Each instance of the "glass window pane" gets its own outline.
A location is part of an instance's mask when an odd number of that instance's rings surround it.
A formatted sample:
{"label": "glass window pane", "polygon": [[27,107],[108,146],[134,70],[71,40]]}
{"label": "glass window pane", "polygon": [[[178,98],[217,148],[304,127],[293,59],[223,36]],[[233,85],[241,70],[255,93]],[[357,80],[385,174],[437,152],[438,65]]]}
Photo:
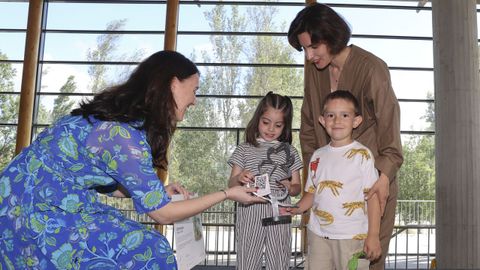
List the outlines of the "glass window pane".
{"label": "glass window pane", "polygon": [[401,131],[434,131],[434,125],[433,120],[434,112],[433,103],[423,102],[400,102],[401,114]]}
{"label": "glass window pane", "polygon": [[178,35],[178,51],[183,54],[191,57],[197,60],[212,63],[257,63],[280,64],[303,64],[304,54],[293,49],[288,43],[285,37],[246,36],[235,35]]}
{"label": "glass window pane", "polygon": [[[246,32],[255,31],[264,32],[268,29],[261,29],[262,25],[258,23],[258,19],[263,19],[268,18],[269,25],[268,32],[281,33],[287,33],[290,22],[303,7],[305,2],[299,4],[295,6],[280,6],[272,2],[259,1],[259,5],[218,5],[204,4],[196,5],[186,4],[180,5],[179,12],[179,22],[178,30],[181,31],[239,31]],[[225,22],[223,29],[217,24],[213,24],[212,15],[214,10],[224,10]],[[260,12],[264,16],[258,16]],[[239,13],[232,13],[233,10]],[[196,18],[194,21],[190,18]]]}
{"label": "glass window pane", "polygon": [[67,3],[49,3],[48,10],[48,16],[47,29],[90,30],[104,30],[109,23],[113,21],[124,20],[125,24],[123,30],[152,30],[163,31],[165,26],[166,7],[165,3],[138,4],[124,3],[113,3],[109,4],[103,3]]}
{"label": "glass window pane", "polygon": [[424,10],[417,12],[411,9],[402,9],[374,8],[370,9],[364,8],[342,8],[334,7],[334,9],[345,18],[352,30],[353,34],[387,35],[398,36],[411,36],[432,37],[432,25],[431,10]]}
{"label": "glass window pane", "polygon": [[429,99],[433,98],[434,92],[434,77],[433,71],[413,71],[391,70],[391,77],[393,88],[396,94],[397,98],[402,99]]}
{"label": "glass window pane", "polygon": [[233,131],[216,131],[194,130],[184,130],[180,129],[175,132],[172,148],[169,169],[169,174],[170,180],[181,182],[193,191],[211,192],[216,191],[226,186],[230,172],[230,166],[226,163],[236,145],[237,139],[237,132]]}
{"label": "glass window pane", "polygon": [[7,94],[0,92],[0,124],[15,124],[17,123],[17,119],[19,106],[19,102],[20,98],[19,94]]}
{"label": "glass window pane", "polygon": [[0,53],[0,72],[4,75],[0,79],[0,92],[20,92],[23,67],[23,64],[14,63],[8,62],[2,62],[1,51]]}
{"label": "glass window pane", "polygon": [[281,67],[249,67],[227,66],[207,66],[200,66],[201,80],[200,88],[198,92],[199,95],[264,95],[270,91],[283,95],[294,96],[303,96],[303,67],[299,68]]}
{"label": "glass window pane", "polygon": [[96,92],[108,86],[120,83],[126,80],[132,71],[136,66],[136,64],[128,65],[94,65],[72,64],[43,64],[42,69],[41,92],[59,92],[68,90],[66,89],[61,89],[68,83],[74,83],[74,93],[89,93]]}
{"label": "glass window pane", "polygon": [[17,127],[13,125],[6,126],[0,125],[0,150],[2,154],[0,156],[0,172],[2,171],[5,166],[9,163],[14,156],[14,153],[16,145],[16,137]]}
{"label": "glass window pane", "polygon": [[[351,38],[351,43],[371,52],[386,62],[389,67],[410,67],[429,68],[433,68],[433,46],[432,41],[410,40],[382,39]],[[393,52],[392,48],[396,48]]]}
{"label": "glass window pane", "polygon": [[[399,185],[399,200],[435,200],[435,135],[402,135],[403,153],[404,161],[397,176]],[[415,222],[424,221],[435,222],[433,210],[433,205],[427,215],[423,217],[433,217],[433,219],[427,218],[427,219],[417,217],[413,219]],[[409,216],[400,216],[400,219],[405,219]]]}
{"label": "glass window pane", "polygon": [[28,9],[28,1],[17,2],[9,1],[0,1],[0,10],[2,11],[2,15],[0,17],[0,28],[19,29],[26,29],[27,25]]}
{"label": "glass window pane", "polygon": [[[141,34],[80,34],[71,33],[69,34],[61,33],[47,33],[45,39],[44,60],[51,61],[140,61],[145,57],[159,50],[163,50],[164,36],[151,34],[147,35]],[[106,40],[110,40],[109,46],[111,46],[109,50],[104,52],[103,56],[99,59],[93,57],[89,57],[89,53],[99,49],[102,44],[106,44]]]}
{"label": "glass window pane", "polygon": [[39,98],[39,104],[36,112],[35,113],[35,125],[49,125],[61,117],[65,115],[69,114],[72,109],[76,108],[81,101],[87,97],[76,96],[60,95],[40,95]]}
{"label": "glass window pane", "polygon": [[24,52],[25,44],[26,33],[12,32],[0,32],[0,53],[5,54],[8,60],[23,60],[24,56]]}

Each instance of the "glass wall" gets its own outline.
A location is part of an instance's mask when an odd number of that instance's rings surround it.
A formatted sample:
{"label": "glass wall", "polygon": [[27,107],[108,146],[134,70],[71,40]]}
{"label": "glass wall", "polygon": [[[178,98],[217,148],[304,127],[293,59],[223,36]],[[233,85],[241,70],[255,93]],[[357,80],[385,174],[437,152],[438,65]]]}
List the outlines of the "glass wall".
{"label": "glass wall", "polygon": [[[298,148],[299,113],[303,92],[303,54],[290,47],[286,38],[289,23],[304,5],[304,1],[181,1],[179,11],[177,50],[192,59],[199,65],[202,76],[198,103],[195,109],[189,111],[185,121],[181,123],[172,148],[170,176],[172,180],[186,182],[192,187],[199,186],[207,188],[201,192],[224,186],[230,173],[226,161],[237,143],[243,140],[243,131],[259,99],[269,91],[291,96],[295,107],[295,144]],[[45,1],[40,50],[39,76],[35,108],[34,137],[38,131],[75,107],[79,101],[108,86],[123,81],[136,64],[148,55],[163,48],[165,27],[166,1]],[[416,1],[351,1],[329,1],[330,5],[348,21],[353,31],[351,42],[372,52],[382,58],[390,67],[394,89],[400,101],[402,115],[401,126],[406,154],[414,154],[426,142],[431,155],[428,159],[428,166],[409,164],[407,159],[401,173],[402,178],[419,171],[410,171],[410,166],[433,169],[433,76],[431,12],[430,4],[418,9]],[[18,106],[28,9],[28,3],[23,1],[1,1],[0,6],[5,15],[0,18],[0,63],[2,68],[0,124],[4,153],[13,153],[14,136],[16,129]],[[417,184],[434,182],[434,173],[430,171],[428,179],[419,180]],[[209,158],[184,153],[211,153]],[[3,163],[12,157],[8,154]],[[409,182],[399,181],[410,186]]]}
{"label": "glass wall", "polygon": [[28,10],[28,2],[0,2],[0,9],[3,13],[0,17],[0,154],[0,169],[11,160],[14,154],[17,125],[17,120],[19,104],[19,97],[23,67],[24,51],[24,46],[26,33]]}

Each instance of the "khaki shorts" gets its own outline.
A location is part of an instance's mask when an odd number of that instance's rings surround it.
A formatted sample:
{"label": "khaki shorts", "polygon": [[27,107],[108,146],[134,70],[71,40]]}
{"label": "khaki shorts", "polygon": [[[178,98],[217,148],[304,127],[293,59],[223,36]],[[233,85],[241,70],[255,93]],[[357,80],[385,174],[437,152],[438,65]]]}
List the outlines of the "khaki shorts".
{"label": "khaki shorts", "polygon": [[[354,253],[363,250],[364,240],[343,239],[339,240],[335,239],[327,239],[319,236],[308,230],[308,253],[306,261],[306,269],[311,270],[344,270],[348,269],[348,262]],[[368,270],[370,262],[365,259],[358,259],[358,266],[357,270]]]}

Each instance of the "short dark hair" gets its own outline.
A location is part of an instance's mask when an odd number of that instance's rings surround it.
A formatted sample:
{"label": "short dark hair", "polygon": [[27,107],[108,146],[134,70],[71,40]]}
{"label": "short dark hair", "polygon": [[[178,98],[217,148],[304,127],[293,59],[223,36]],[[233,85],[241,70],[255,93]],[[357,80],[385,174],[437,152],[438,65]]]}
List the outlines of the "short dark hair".
{"label": "short dark hair", "polygon": [[318,3],[314,3],[306,7],[299,12],[291,24],[288,33],[288,40],[291,46],[300,51],[302,51],[302,47],[298,39],[298,35],[305,32],[310,35],[312,44],[325,43],[331,54],[336,55],[346,47],[351,37],[351,30],[346,21],[337,13],[333,9],[326,5]]}
{"label": "short dark hair", "polygon": [[331,100],[340,99],[351,102],[354,106],[355,117],[361,115],[359,103],[355,96],[350,92],[345,90],[336,90],[327,95],[323,103],[322,109],[322,113],[324,112],[326,104]]}
{"label": "short dark hair", "polygon": [[252,118],[249,122],[246,128],[245,133],[245,141],[255,146],[258,146],[257,139],[259,133],[258,126],[262,115],[270,108],[271,108],[283,111],[284,121],[284,127],[281,135],[279,136],[278,141],[292,143],[292,127],[293,111],[293,107],[290,97],[274,94],[271,90],[266,96],[262,98],[257,107]]}
{"label": "short dark hair", "polygon": [[171,89],[171,82],[175,78],[181,81],[189,78],[195,74],[199,74],[199,70],[193,62],[178,52],[172,51],[160,51],[153,54],[140,63],[124,83],[109,87],[98,93],[90,100],[81,102],[80,107],[72,111],[71,115],[81,115],[88,120],[90,115],[102,121],[132,122],[139,121],[143,124],[137,128],[145,130],[148,143],[152,150],[153,162],[155,166],[166,169],[167,162],[167,148],[176,127],[175,114],[176,104]]}

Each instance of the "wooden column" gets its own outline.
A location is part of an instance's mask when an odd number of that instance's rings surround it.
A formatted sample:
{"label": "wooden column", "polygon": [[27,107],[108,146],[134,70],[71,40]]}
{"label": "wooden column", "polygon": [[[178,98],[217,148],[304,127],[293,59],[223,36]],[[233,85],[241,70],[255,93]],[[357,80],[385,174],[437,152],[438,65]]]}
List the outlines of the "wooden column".
{"label": "wooden column", "polygon": [[170,50],[175,51],[176,49],[176,44],[178,24],[178,18],[179,0],[168,0],[167,3],[165,31],[164,45],[164,49],[166,50]]}
{"label": "wooden column", "polygon": [[477,34],[477,21],[476,0],[451,1],[435,0],[432,3],[434,70],[435,93],[436,153],[436,259],[438,269],[480,269],[480,198],[479,194],[480,188],[480,115],[479,66]]}
{"label": "wooden column", "polygon": [[33,119],[33,108],[35,96],[35,88],[38,60],[39,42],[41,31],[41,21],[43,4],[43,0],[29,0],[29,8],[24,59],[22,78],[20,101],[19,114],[17,132],[15,154],[18,154],[22,149],[30,144]]}
{"label": "wooden column", "polygon": [[[165,30],[164,45],[164,50],[176,51],[177,27],[178,29],[178,18],[179,0],[168,0],[167,3]],[[166,185],[168,182],[168,171],[163,170],[159,169],[157,174],[160,178]]]}
{"label": "wooden column", "polygon": [[[178,24],[178,18],[179,0],[168,0],[167,3],[166,18],[165,29],[164,46],[164,50],[176,51],[176,44]],[[158,169],[157,174],[164,184],[168,184],[168,170]],[[165,234],[165,226],[161,225],[156,225],[155,229]],[[169,148],[167,152],[170,152]],[[169,156],[167,153],[167,157]]]}

